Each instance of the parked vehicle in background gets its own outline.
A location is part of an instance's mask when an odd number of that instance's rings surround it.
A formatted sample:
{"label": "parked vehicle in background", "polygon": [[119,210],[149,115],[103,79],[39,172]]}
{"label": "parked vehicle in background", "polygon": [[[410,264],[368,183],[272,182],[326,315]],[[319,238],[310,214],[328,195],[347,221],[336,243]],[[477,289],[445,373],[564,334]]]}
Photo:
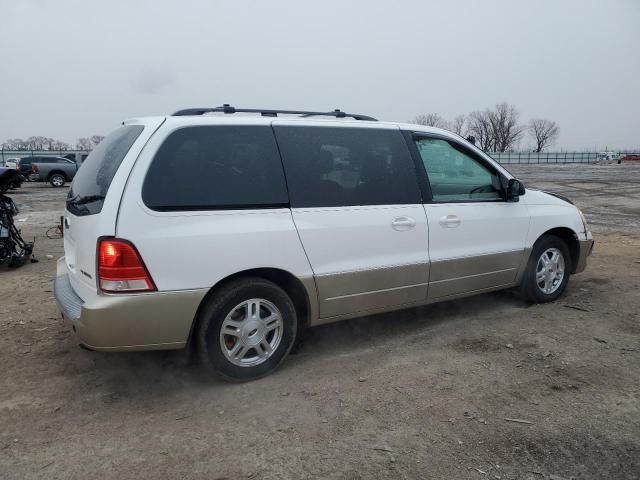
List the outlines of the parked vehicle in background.
{"label": "parked vehicle in background", "polygon": [[619,159],[619,155],[617,153],[608,151],[610,152],[598,152],[595,158],[599,161],[614,161]]}
{"label": "parked vehicle in background", "polygon": [[18,169],[25,178],[30,181],[41,181],[41,177],[34,175],[31,165],[35,163],[46,163],[67,165],[76,163],[66,158],[53,155],[35,155],[33,156],[23,157],[18,160]]}
{"label": "parked vehicle in background", "polygon": [[18,158],[17,168],[20,174],[29,182],[29,177],[32,173],[31,162],[32,164],[31,157],[24,157],[19,159]]}
{"label": "parked vehicle in background", "polygon": [[27,159],[31,167],[31,171],[28,177],[30,181],[47,181],[54,187],[62,187],[67,182],[71,182],[76,173],[78,168],[77,164],[73,161],[63,157],[49,156],[35,156],[31,157],[25,157],[20,160],[20,166],[22,171],[23,160]]}
{"label": "parked vehicle in background", "polygon": [[81,164],[85,161],[89,154],[87,153],[71,153],[63,155],[63,157],[78,163],[77,161],[78,159],[80,164]]}
{"label": "parked vehicle in background", "polygon": [[11,169],[17,169],[17,165],[19,160],[18,158],[5,158],[4,160],[0,160],[0,167],[3,167]]}
{"label": "parked vehicle in background", "polygon": [[526,188],[499,163],[455,134],[433,127],[377,121],[365,115],[249,109],[226,107],[183,110],[169,117],[139,118],[126,122],[98,145],[77,175],[68,194],[64,222],[64,257],[59,260],[54,289],[57,305],[82,344],[93,350],[110,351],[195,348],[209,372],[235,382],[264,376],[282,363],[302,328],[345,319],[443,301],[516,286],[528,302],[550,302],[562,296],[571,275],[583,271],[594,242],[582,213],[565,197]]}
{"label": "parked vehicle in background", "polygon": [[640,154],[627,154],[621,159],[624,161],[640,161]]}

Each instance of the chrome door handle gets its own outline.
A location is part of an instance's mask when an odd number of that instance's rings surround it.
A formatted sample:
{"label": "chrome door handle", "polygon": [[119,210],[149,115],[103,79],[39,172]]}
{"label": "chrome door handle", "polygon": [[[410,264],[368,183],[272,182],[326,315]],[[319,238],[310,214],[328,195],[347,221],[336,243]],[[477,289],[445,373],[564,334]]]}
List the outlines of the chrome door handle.
{"label": "chrome door handle", "polygon": [[416,222],[414,218],[405,216],[401,216],[403,217],[398,217],[394,219],[391,225],[394,230],[403,231],[412,229],[416,226]]}
{"label": "chrome door handle", "polygon": [[461,219],[456,215],[447,215],[440,218],[439,222],[441,226],[449,228],[453,228],[458,227],[461,223]]}

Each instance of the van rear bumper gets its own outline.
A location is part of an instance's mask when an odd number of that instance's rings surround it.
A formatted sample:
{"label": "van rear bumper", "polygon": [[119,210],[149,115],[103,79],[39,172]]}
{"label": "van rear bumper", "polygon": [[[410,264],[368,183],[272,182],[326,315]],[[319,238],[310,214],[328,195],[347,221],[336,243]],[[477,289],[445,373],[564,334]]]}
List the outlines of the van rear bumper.
{"label": "van rear bumper", "polygon": [[58,263],[58,273],[54,282],[54,293],[58,308],[81,344],[93,350],[104,351],[162,350],[185,348],[192,324],[199,305],[208,290],[204,289],[152,293],[111,295],[102,294],[84,302],[74,291],[69,279],[63,256]]}

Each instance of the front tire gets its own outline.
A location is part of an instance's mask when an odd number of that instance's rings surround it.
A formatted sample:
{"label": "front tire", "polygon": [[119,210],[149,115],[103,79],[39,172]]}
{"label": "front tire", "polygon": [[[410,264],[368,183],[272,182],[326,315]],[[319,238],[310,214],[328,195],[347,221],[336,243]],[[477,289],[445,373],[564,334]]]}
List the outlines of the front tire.
{"label": "front tire", "polygon": [[563,294],[567,286],[572,266],[569,248],[563,240],[553,235],[545,235],[535,243],[524,275],[521,287],[521,293],[525,300],[535,303],[547,303],[555,300]]}
{"label": "front tire", "polygon": [[57,174],[57,173],[50,176],[49,179],[50,184],[54,187],[57,188],[63,187],[67,179],[61,174]]}
{"label": "front tire", "polygon": [[197,345],[201,362],[210,373],[225,380],[238,382],[253,380],[269,374],[279,366],[289,352],[295,340],[297,331],[297,317],[294,305],[287,293],[272,282],[259,278],[246,278],[231,282],[223,287],[206,301],[199,318],[197,334]]}

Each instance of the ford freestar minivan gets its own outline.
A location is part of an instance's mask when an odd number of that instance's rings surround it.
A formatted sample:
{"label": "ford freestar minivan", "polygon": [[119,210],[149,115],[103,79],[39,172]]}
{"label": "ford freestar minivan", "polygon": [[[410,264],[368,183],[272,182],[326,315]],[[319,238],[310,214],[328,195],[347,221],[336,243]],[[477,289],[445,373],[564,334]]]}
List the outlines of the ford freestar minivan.
{"label": "ford freestar minivan", "polygon": [[110,351],[194,348],[209,371],[230,380],[249,380],[269,373],[281,363],[303,327],[436,302],[516,286],[529,301],[546,303],[561,296],[571,275],[583,271],[594,242],[583,215],[571,202],[563,197],[526,188],[498,163],[459,136],[437,128],[386,122],[342,112],[301,112],[224,107],[188,109],[169,116],[128,120],[101,142],[80,168],[69,191],[64,220],[64,257],[59,260],[55,289],[57,305],[82,344],[93,350]]}

